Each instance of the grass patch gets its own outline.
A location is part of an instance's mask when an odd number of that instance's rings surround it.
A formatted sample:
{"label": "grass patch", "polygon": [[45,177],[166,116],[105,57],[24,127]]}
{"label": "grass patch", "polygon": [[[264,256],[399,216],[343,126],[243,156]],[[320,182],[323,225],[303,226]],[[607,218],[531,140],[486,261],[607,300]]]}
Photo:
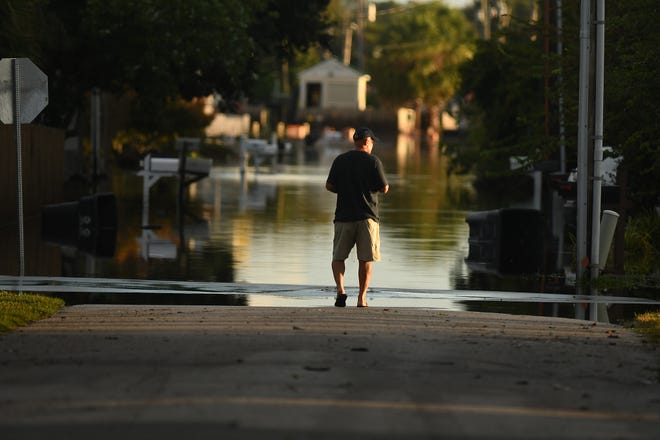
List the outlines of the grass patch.
{"label": "grass patch", "polygon": [[23,293],[16,293],[0,291],[0,334],[31,322],[51,316],[64,306],[64,302],[62,299],[33,294]]}
{"label": "grass patch", "polygon": [[646,336],[657,344],[660,344],[660,312],[645,312],[647,313],[640,314],[636,316],[635,323],[633,329]]}

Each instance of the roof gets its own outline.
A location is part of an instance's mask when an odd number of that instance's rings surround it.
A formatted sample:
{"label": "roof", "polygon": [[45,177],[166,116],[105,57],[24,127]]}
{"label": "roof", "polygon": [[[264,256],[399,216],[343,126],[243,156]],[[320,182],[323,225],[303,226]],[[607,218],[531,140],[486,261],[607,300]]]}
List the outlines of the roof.
{"label": "roof", "polygon": [[365,75],[358,71],[345,65],[335,58],[329,58],[311,67],[300,72],[299,75],[301,79],[308,79],[332,77],[346,79],[354,79],[356,80]]}

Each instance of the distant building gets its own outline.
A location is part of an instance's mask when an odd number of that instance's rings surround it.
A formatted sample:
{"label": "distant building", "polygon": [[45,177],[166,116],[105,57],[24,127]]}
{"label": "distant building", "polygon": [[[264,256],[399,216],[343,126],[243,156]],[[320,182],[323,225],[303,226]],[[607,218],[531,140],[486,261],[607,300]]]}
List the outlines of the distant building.
{"label": "distant building", "polygon": [[298,109],[303,111],[330,110],[355,110],[364,111],[366,107],[366,101],[367,83],[371,77],[343,64],[335,58],[330,58],[310,68],[300,72],[299,77],[300,82]]}

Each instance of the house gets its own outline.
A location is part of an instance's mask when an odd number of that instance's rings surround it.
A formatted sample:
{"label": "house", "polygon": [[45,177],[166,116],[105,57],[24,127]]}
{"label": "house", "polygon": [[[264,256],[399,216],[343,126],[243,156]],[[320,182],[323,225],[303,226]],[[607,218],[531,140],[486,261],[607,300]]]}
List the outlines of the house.
{"label": "house", "polygon": [[299,73],[299,90],[298,109],[303,111],[330,110],[355,110],[364,111],[366,107],[366,100],[367,82],[371,79],[369,75],[363,74],[354,69],[343,64],[335,58],[329,58]]}

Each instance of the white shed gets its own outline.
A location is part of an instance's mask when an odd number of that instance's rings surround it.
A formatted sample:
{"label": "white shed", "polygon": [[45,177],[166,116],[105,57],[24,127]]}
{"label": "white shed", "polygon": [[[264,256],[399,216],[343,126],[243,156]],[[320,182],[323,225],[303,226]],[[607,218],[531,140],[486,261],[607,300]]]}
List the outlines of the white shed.
{"label": "white shed", "polygon": [[299,73],[300,88],[299,93],[298,108],[310,110],[317,109],[349,109],[362,111],[366,109],[366,102],[367,82],[371,79],[369,75],[361,73],[354,69],[343,64],[335,58],[330,58],[314,66]]}

